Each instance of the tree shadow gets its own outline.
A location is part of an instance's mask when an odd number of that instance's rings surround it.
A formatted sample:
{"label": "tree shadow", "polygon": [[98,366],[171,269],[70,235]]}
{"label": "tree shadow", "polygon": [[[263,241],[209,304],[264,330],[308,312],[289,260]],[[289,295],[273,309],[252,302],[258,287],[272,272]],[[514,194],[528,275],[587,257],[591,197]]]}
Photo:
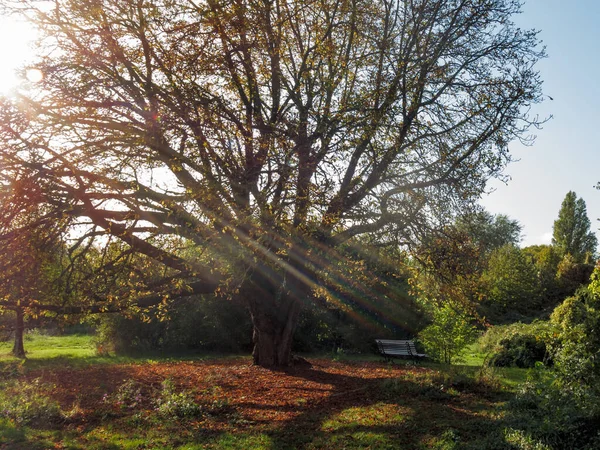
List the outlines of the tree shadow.
{"label": "tree shadow", "polygon": [[[328,386],[329,395],[310,403],[286,406],[286,410],[295,413],[286,423],[268,432],[272,449],[303,448],[427,448],[433,445],[441,445],[445,448],[492,448],[497,447],[510,448],[503,439],[501,422],[483,414],[491,406],[487,400],[480,398],[479,392],[471,392],[468,386],[460,386],[461,390],[451,387],[437,386],[433,383],[423,383],[409,377],[375,377],[366,379],[359,374],[353,375],[332,372],[318,366],[293,368],[283,371],[289,377],[302,379],[316,384]],[[487,392],[486,398],[498,396],[501,392]],[[411,368],[395,367],[389,370],[397,372]],[[290,398],[298,388],[290,387]],[[262,404],[260,409],[269,409],[269,405]],[[243,407],[252,405],[247,403],[238,405]],[[270,407],[281,410],[281,405]],[[412,369],[418,372],[425,369]]]}
{"label": "tree shadow", "polygon": [[[231,402],[204,420],[191,421],[184,419],[169,424],[174,429],[181,427],[188,429],[175,440],[187,445],[245,448],[284,449],[289,448],[427,448],[434,446],[451,448],[511,448],[504,440],[500,421],[489,415],[496,392],[479,392],[463,380],[454,385],[428,368],[377,363],[315,361],[312,368],[301,366],[275,371],[248,365],[246,360],[180,362],[131,366],[93,366],[80,370],[49,368],[41,374],[44,381],[56,385],[53,395],[65,410],[77,403],[84,413],[70,420],[61,431],[70,432],[79,427],[86,432],[109,423],[120,423],[121,431],[131,436],[143,434],[142,425],[126,421],[137,412],[152,414],[152,399],[164,378],[170,378],[182,389],[195,390],[200,397],[212,387],[218,387],[219,395]],[[103,395],[114,393],[125,381],[134,379],[143,386],[145,400],[134,410],[112,416],[104,414]]]}

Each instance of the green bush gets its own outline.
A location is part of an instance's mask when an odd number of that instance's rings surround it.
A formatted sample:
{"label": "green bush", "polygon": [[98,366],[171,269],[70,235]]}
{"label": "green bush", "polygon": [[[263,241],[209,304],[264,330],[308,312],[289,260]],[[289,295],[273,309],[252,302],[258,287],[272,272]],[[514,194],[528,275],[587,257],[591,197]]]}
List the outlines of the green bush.
{"label": "green bush", "polygon": [[201,402],[196,401],[195,397],[192,392],[186,391],[176,391],[174,383],[169,379],[165,379],[161,385],[162,388],[158,397],[155,401],[155,410],[161,418],[172,420],[200,417],[206,415],[216,414],[223,410],[227,405],[227,401],[220,396],[220,388],[216,386],[209,389],[203,392],[205,398]]}
{"label": "green bush", "polygon": [[536,362],[543,362],[550,365],[551,360],[548,356],[546,345],[542,340],[538,340],[535,336],[527,335],[517,335],[510,339],[505,339],[500,342],[501,350],[491,359],[490,364],[500,367],[514,366],[522,368],[531,368],[535,366]]}
{"label": "green bush", "polygon": [[513,429],[520,430],[521,435],[529,438],[550,448],[572,448],[588,450],[600,448],[600,355],[600,274],[595,270],[590,287],[579,289],[574,296],[568,298],[554,310],[551,316],[550,323],[554,333],[550,346],[555,365],[554,370],[544,370],[538,363],[531,379],[523,386],[508,406]]}
{"label": "green bush", "polygon": [[201,416],[204,412],[202,406],[196,403],[192,394],[184,391],[180,392],[176,392],[174,384],[170,379],[165,379],[162,384],[162,389],[159,397],[155,402],[156,406],[155,411],[162,417],[166,419],[191,418]]}
{"label": "green bush", "polygon": [[481,349],[491,355],[490,364],[496,366],[514,366],[524,368],[534,367],[537,362],[542,362],[546,365],[552,365],[552,360],[549,349],[555,342],[557,333],[555,327],[548,321],[537,321],[530,324],[517,323],[509,325],[490,327],[487,331],[478,341]]}
{"label": "green bush", "polygon": [[42,423],[47,424],[57,422],[65,418],[58,403],[46,394],[52,389],[51,385],[44,384],[38,379],[31,381],[16,381],[9,384],[4,384],[0,393],[0,417],[4,417],[19,425],[35,423]]}
{"label": "green bush", "polygon": [[585,385],[595,389],[600,397],[600,292],[595,291],[598,280],[598,276],[595,271],[594,282],[590,288],[580,288],[574,296],[568,298],[554,310],[551,316],[551,321],[556,327],[558,331],[558,339],[553,348],[553,354],[557,371],[564,382],[575,387]]}
{"label": "green bush", "polygon": [[521,386],[514,398],[508,405],[508,420],[512,430],[520,430],[521,436],[528,436],[530,441],[539,443],[540,447],[545,446],[549,448],[575,448],[583,450],[597,449],[600,442],[600,400],[594,390],[581,385],[576,391],[561,379],[559,373],[538,368],[531,379]]}
{"label": "green bush", "polygon": [[471,343],[476,339],[477,333],[477,329],[471,322],[471,318],[464,312],[447,304],[440,307],[434,307],[432,314],[432,323],[421,331],[418,336],[421,343],[423,344],[428,355],[434,359],[445,363],[450,364],[461,360],[461,354],[467,345]]}
{"label": "green bush", "polygon": [[140,405],[143,400],[142,389],[141,385],[134,380],[127,380],[126,382],[119,386],[115,392],[110,395],[105,394],[103,398],[103,402],[114,406],[122,410],[129,409],[133,409]]}
{"label": "green bush", "polygon": [[97,346],[100,352],[112,351],[122,354],[157,351],[180,351],[193,350],[231,352],[251,351],[252,326],[247,311],[242,305],[214,296],[204,296],[180,300],[166,312],[166,317],[161,317],[159,313],[142,316],[124,317],[120,315],[105,315],[101,317],[98,331]]}

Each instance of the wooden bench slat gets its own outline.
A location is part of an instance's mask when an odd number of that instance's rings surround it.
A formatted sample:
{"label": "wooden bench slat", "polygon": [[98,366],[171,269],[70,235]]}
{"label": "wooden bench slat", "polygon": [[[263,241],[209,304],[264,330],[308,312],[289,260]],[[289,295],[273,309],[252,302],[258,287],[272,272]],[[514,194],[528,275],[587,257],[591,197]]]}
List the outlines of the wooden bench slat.
{"label": "wooden bench slat", "polygon": [[379,350],[382,355],[387,358],[394,357],[406,357],[421,358],[426,357],[426,354],[418,353],[413,340],[401,340],[379,339],[375,339]]}

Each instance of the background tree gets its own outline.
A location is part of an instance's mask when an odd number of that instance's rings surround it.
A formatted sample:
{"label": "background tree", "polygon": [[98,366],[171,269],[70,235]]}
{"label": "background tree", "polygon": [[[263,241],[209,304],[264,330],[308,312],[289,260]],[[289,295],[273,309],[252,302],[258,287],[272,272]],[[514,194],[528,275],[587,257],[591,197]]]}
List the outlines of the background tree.
{"label": "background tree", "polygon": [[522,249],[523,254],[532,261],[536,269],[540,285],[542,299],[545,306],[555,307],[558,301],[563,299],[562,293],[557,275],[559,266],[561,262],[561,255],[555,247],[550,245],[536,245],[526,247]]}
{"label": "background tree", "polygon": [[499,313],[525,313],[530,312],[540,307],[540,283],[533,263],[518,247],[511,245],[506,245],[492,252],[489,260],[488,267],[482,276],[482,282],[484,286],[485,303],[492,307],[491,313],[495,315]]}
{"label": "background tree", "polygon": [[521,224],[503,215],[495,216],[482,209],[458,217],[454,225],[434,232],[426,238],[413,254],[417,263],[417,275],[414,280],[420,291],[419,296],[440,304],[445,303],[453,303],[456,308],[467,308],[476,316],[475,307],[480,301],[486,290],[481,278],[488,267],[490,257],[495,250],[506,245],[516,246],[521,237]]}
{"label": "background tree", "polygon": [[518,246],[522,238],[522,225],[516,220],[510,218],[503,214],[494,215],[484,210],[460,216],[456,222],[456,227],[460,230],[464,231],[478,247],[480,255],[486,259],[492,251],[506,245]]}
{"label": "background tree", "polygon": [[556,281],[561,299],[572,295],[577,291],[579,287],[586,286],[590,281],[590,277],[594,270],[594,265],[590,264],[578,263],[572,255],[568,253],[563,256],[563,257],[558,265],[556,275]]}
{"label": "background tree", "polygon": [[459,231],[455,226],[449,226],[428,236],[413,253],[415,261],[414,274],[412,281],[416,296],[422,298],[427,303],[434,303],[440,306],[446,303],[452,304],[457,308],[466,308],[476,302],[478,295],[482,268],[479,264],[482,260],[479,248],[467,233]]}
{"label": "background tree", "polygon": [[26,316],[39,316],[40,312],[35,308],[36,304],[52,305],[58,308],[67,303],[62,279],[65,251],[61,235],[62,229],[60,221],[51,221],[41,218],[44,212],[39,209],[39,190],[26,179],[14,180],[13,185],[0,185],[0,299],[5,308],[0,303],[0,314],[4,308],[14,313],[14,345],[11,353],[18,357],[25,357],[24,341],[23,337],[26,326]]}
{"label": "background tree", "polygon": [[587,215],[587,211],[585,201],[581,198],[578,199],[575,192],[571,191],[566,194],[561,206],[558,219],[554,222],[553,231],[552,244],[563,254],[571,254],[576,263],[591,263],[595,257],[598,242],[596,236],[590,229],[590,221]]}
{"label": "background tree", "polygon": [[[533,66],[542,55],[535,32],[520,30],[510,20],[521,9],[519,0],[417,1],[385,0],[235,1],[93,0],[82,2],[59,0],[40,10],[35,1],[1,0],[7,10],[24,15],[42,29],[39,57],[32,66],[44,74],[43,80],[0,111],[1,171],[8,177],[25,170],[43,188],[45,201],[54,213],[66,214],[83,237],[75,243],[81,253],[109,235],[126,243],[125,252],[135,253],[165,266],[161,279],[139,280],[125,294],[134,298],[155,293],[155,298],[167,299],[185,292],[221,292],[239,296],[248,305],[254,326],[254,362],[267,366],[289,364],[292,335],[304,302],[317,296],[342,298],[354,288],[355,265],[339,247],[364,234],[377,244],[412,245],[479,197],[489,177],[499,176],[509,159],[508,144],[511,139],[527,139],[527,129],[536,122],[526,115],[530,105],[540,100],[540,80]],[[188,246],[197,246],[203,258],[186,258],[163,244],[168,236],[177,236]]]}

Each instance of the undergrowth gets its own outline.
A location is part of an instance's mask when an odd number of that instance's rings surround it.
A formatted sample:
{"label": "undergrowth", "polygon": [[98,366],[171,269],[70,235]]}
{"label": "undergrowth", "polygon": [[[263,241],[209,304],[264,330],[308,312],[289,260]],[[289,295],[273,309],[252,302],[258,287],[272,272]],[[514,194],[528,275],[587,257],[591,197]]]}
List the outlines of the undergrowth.
{"label": "undergrowth", "polygon": [[35,424],[49,424],[58,422],[64,419],[64,415],[58,403],[48,396],[48,392],[52,389],[52,385],[42,383],[38,378],[32,381],[25,381],[17,380],[3,383],[0,393],[0,417],[3,417],[18,425]]}

